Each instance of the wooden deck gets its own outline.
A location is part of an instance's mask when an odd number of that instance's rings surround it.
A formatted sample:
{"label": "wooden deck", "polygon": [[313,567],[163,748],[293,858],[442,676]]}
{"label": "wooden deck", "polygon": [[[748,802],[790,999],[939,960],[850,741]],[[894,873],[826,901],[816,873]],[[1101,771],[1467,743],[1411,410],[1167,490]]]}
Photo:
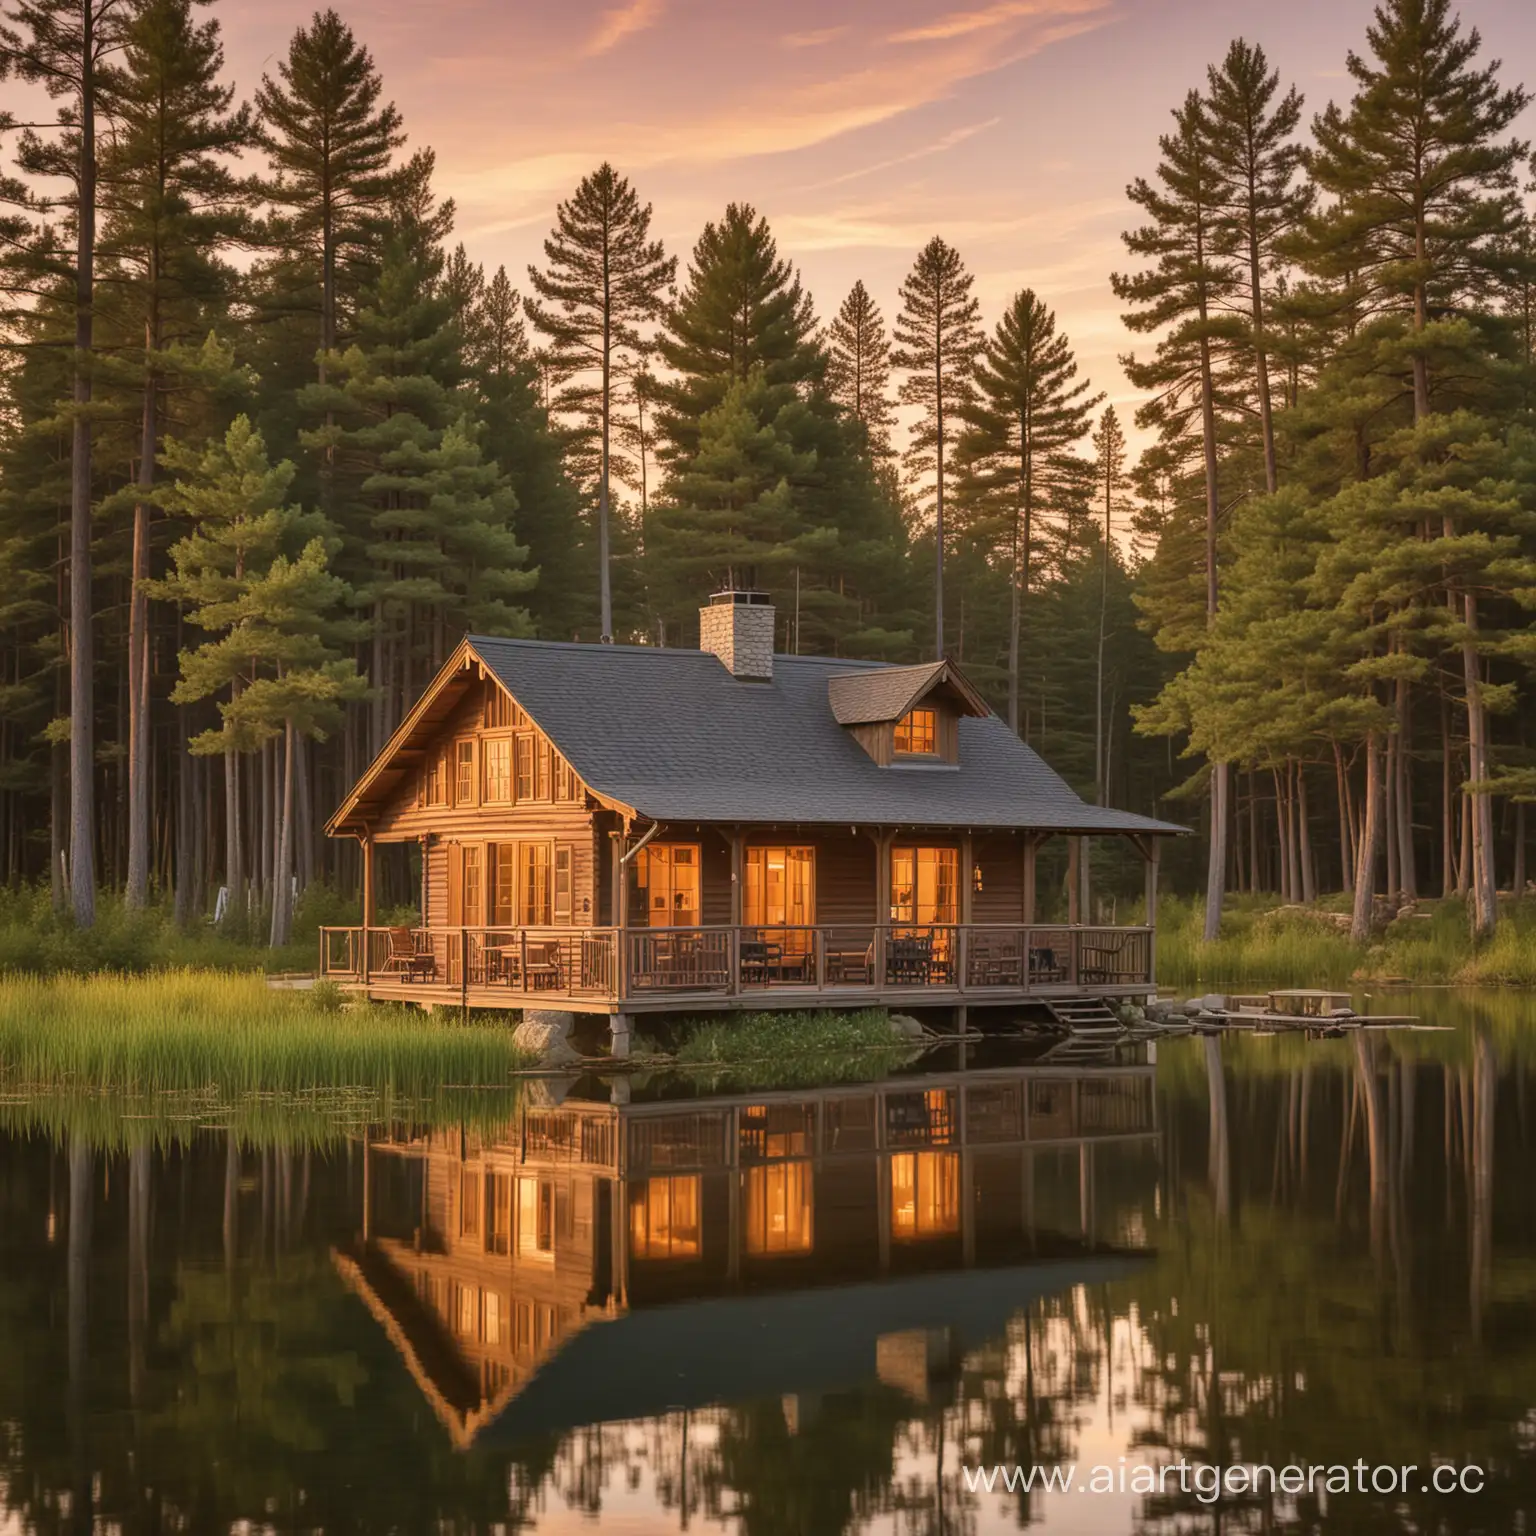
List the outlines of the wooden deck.
{"label": "wooden deck", "polygon": [[349,990],[379,1000],[487,1009],[547,1007],[602,1014],[816,1007],[1001,1005],[1067,996],[1144,996],[1155,988],[1153,932],[1149,928],[1076,925],[891,925],[797,927],[712,927],[627,929],[520,928],[322,929],[320,974]]}

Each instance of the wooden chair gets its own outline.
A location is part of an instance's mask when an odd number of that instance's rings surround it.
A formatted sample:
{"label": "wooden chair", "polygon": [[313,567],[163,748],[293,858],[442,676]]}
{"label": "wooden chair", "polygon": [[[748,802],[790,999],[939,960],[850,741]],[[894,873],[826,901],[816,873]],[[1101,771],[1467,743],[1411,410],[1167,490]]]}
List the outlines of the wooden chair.
{"label": "wooden chair", "polygon": [[1066,968],[1059,964],[1054,949],[1049,947],[1031,947],[1029,951],[1029,983],[1034,984],[1044,984],[1064,981],[1066,977]]}
{"label": "wooden chair", "polygon": [[528,944],[525,983],[528,990],[559,990],[563,984],[563,971],[560,940],[549,940]]}
{"label": "wooden chair", "polygon": [[834,983],[870,985],[874,980],[874,940],[862,950],[829,951],[827,964],[828,980]]}
{"label": "wooden chair", "polygon": [[930,938],[922,936],[892,937],[888,944],[886,968],[888,981],[895,985],[926,985],[930,980],[933,969],[932,943]]}
{"label": "wooden chair", "polygon": [[774,942],[762,940],[743,940],[740,945],[740,976],[743,985],[765,985],[782,965],[782,947]]}
{"label": "wooden chair", "polygon": [[407,925],[388,928],[389,950],[383,966],[384,972],[402,975],[407,980],[432,980],[436,973],[436,956],[429,951],[421,951],[416,948],[412,930]]}

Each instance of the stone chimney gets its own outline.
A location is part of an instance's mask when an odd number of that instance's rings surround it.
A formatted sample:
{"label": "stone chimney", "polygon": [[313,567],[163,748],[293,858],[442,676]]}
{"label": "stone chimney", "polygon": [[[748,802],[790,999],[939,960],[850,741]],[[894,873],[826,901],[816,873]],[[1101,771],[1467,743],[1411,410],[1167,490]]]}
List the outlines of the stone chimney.
{"label": "stone chimney", "polygon": [[713,594],[708,604],[700,609],[700,649],[716,656],[737,679],[767,681],[772,680],[775,612],[768,594],[757,591],[728,589]]}

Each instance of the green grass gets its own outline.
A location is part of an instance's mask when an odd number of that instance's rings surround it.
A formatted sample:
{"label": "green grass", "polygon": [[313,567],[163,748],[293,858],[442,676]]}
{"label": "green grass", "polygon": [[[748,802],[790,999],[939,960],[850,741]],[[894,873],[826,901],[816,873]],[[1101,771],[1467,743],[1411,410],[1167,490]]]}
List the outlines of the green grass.
{"label": "green grass", "polygon": [[169,969],[193,968],[312,972],[316,966],[319,928],[359,922],[357,903],[317,884],[304,892],[295,911],[292,942],[276,950],[267,946],[265,920],[259,915],[217,927],[202,919],[185,931],[177,927],[165,906],[130,911],[116,894],[98,893],[97,919],[90,929],[77,929],[68,913],[55,913],[47,887],[0,888],[0,975],[37,974],[141,973]]}
{"label": "green grass", "polygon": [[148,975],[18,976],[0,983],[0,1130],[81,1136],[97,1147],[180,1141],[207,1127],[230,1128],[245,1145],[319,1145],[373,1125],[465,1123],[485,1128],[504,1124],[515,1111],[518,1093],[511,1073],[528,1064],[505,1022],[493,1016],[429,1018],[413,1008],[364,1005],[344,1009],[335,988],[273,992],[261,974],[180,970]]}
{"label": "green grass", "polygon": [[[893,1037],[885,1009],[844,1012],[825,1010],[746,1013],[684,1020],[673,1026],[675,1041],[670,1052],[676,1065],[721,1087],[792,1087],[880,1076],[912,1057],[913,1045]],[[667,1047],[645,1040],[643,1052],[664,1052]]]}
{"label": "green grass", "polygon": [[272,991],[259,974],[183,970],[132,978],[112,975],[9,978],[0,989],[0,1088],[10,1093],[49,1087],[145,1094],[169,1092],[296,1093],[350,1088],[421,1096],[447,1084],[468,1087],[508,1083],[511,1070],[526,1064],[504,1024],[494,1020],[465,1023],[429,1018],[412,1008],[371,1005],[342,1010],[334,990]]}
{"label": "green grass", "polygon": [[1421,915],[1394,921],[1367,945],[1356,944],[1325,915],[1325,910],[1275,909],[1271,900],[1238,897],[1224,909],[1221,938],[1209,944],[1202,942],[1203,902],[1172,897],[1160,908],[1157,953],[1158,981],[1177,988],[1262,989],[1268,987],[1344,984],[1352,980],[1396,980],[1424,984],[1536,986],[1536,901],[1504,902],[1496,934],[1482,944],[1472,943],[1465,904],[1456,899],[1420,904]]}

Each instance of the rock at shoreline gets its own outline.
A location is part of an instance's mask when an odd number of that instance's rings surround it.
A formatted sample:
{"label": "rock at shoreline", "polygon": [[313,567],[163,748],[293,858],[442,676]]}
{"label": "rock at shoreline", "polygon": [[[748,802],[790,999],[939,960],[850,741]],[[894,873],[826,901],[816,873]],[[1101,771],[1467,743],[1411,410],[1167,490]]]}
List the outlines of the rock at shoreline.
{"label": "rock at shoreline", "polygon": [[574,1048],[571,1038],[576,1022],[576,1015],[567,1011],[543,1009],[525,1009],[521,1022],[514,1028],[513,1039],[517,1046],[533,1055],[538,1066],[564,1066],[581,1059],[581,1053]]}

